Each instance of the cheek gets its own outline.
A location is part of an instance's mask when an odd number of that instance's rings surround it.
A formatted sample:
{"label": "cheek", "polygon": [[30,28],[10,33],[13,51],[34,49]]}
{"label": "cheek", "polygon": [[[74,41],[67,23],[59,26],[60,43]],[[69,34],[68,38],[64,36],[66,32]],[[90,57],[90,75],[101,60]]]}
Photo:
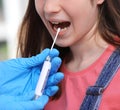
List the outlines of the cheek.
{"label": "cheek", "polygon": [[90,30],[97,21],[98,17],[98,10],[96,6],[94,7],[92,7],[90,3],[89,5],[88,3],[87,8],[83,6],[83,8],[81,5],[81,10],[79,11],[75,10],[77,11],[74,11],[75,13],[73,17],[72,16],[72,20],[75,31],[80,32],[80,31],[84,32],[87,31],[85,32],[89,31],[89,28]]}
{"label": "cheek", "polygon": [[37,12],[40,17],[42,17],[43,13],[42,15],[43,11],[43,0],[35,0],[35,7]]}

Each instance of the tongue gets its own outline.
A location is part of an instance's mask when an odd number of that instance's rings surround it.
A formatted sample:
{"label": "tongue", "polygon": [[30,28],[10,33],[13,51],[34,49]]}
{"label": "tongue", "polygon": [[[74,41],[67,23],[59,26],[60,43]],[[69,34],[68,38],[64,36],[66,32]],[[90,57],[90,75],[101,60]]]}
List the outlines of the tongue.
{"label": "tongue", "polygon": [[56,25],[54,25],[56,29],[57,28],[61,28],[62,29],[70,26],[70,22],[62,22]]}

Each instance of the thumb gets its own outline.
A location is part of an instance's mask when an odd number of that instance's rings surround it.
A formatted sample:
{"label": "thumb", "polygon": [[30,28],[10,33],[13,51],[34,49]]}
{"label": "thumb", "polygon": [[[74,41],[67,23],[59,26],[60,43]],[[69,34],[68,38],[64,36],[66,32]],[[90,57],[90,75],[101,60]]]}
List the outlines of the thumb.
{"label": "thumb", "polygon": [[41,96],[41,97],[36,100],[34,100],[23,102],[19,102],[19,103],[24,109],[25,110],[40,110],[44,109],[45,105],[47,104],[49,99],[48,96],[44,95]]}
{"label": "thumb", "polygon": [[[11,100],[12,101],[5,103],[7,102],[0,101],[0,106],[1,104],[0,109],[1,110],[43,110],[48,101],[49,98],[47,97],[49,96],[43,95],[38,99],[36,100],[20,101],[16,101],[18,102]],[[7,107],[6,105],[7,103]]]}
{"label": "thumb", "polygon": [[30,91],[29,93],[24,94],[20,96],[16,96],[15,99],[16,102],[23,101],[28,101],[33,99],[35,94],[35,92],[34,91]]}

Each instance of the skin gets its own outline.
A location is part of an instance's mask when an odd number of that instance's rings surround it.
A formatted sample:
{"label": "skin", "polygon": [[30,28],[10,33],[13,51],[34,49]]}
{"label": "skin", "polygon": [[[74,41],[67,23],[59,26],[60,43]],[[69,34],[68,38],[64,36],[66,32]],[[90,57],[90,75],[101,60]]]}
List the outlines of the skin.
{"label": "skin", "polygon": [[99,57],[107,47],[108,45],[102,38],[99,33],[97,29],[98,17],[99,16],[98,9],[98,5],[102,4],[105,1],[103,0],[93,0],[93,2],[92,4],[90,0],[69,0],[69,6],[67,0],[35,0],[35,6],[38,13],[53,38],[54,38],[55,34],[56,34],[56,30],[52,28],[52,27],[49,22],[63,22],[68,21],[70,22],[70,26],[66,29],[62,29],[56,42],[57,45],[63,47],[70,47],[72,55],[73,56],[70,62],[66,64],[66,66],[69,70],[74,72],[85,69],[86,67],[90,66],[93,62],[99,58]]}

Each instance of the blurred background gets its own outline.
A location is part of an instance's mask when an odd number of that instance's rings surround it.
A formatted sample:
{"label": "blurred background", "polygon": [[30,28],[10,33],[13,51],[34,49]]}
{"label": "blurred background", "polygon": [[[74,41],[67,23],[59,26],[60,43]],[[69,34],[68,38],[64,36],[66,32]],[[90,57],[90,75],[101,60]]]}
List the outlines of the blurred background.
{"label": "blurred background", "polygon": [[27,4],[28,4],[28,0],[0,0],[0,61],[5,60],[11,58],[15,58],[16,56],[17,39],[17,35],[18,29],[23,17],[26,10]]}

